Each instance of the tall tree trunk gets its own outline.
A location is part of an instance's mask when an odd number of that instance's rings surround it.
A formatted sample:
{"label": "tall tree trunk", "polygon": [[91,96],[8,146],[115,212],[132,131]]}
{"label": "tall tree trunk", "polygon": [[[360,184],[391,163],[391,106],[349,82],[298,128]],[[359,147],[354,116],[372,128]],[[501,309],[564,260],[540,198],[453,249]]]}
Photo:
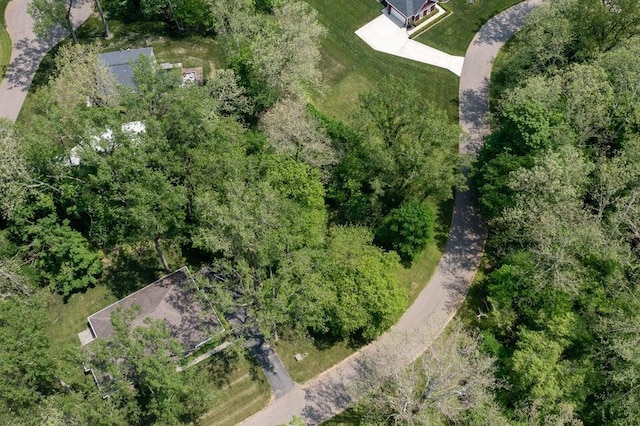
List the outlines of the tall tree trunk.
{"label": "tall tree trunk", "polygon": [[183,31],[183,28],[181,27],[175,14],[171,0],[168,0],[168,4],[171,15],[179,31]]}
{"label": "tall tree trunk", "polygon": [[160,259],[164,269],[167,273],[171,272],[171,270],[169,266],[161,248],[160,243],[159,237],[155,237],[157,238],[154,238],[154,242],[155,248]]}
{"label": "tall tree trunk", "polygon": [[96,5],[104,27],[105,36],[106,38],[110,38],[110,31],[103,11],[99,0],[95,0]]}
{"label": "tall tree trunk", "polygon": [[71,15],[71,11],[73,7],[73,0],[71,0],[70,2],[69,0],[69,5],[67,13],[67,18],[69,29],[71,33],[74,44],[78,44],[78,39],[74,28],[72,19]]}

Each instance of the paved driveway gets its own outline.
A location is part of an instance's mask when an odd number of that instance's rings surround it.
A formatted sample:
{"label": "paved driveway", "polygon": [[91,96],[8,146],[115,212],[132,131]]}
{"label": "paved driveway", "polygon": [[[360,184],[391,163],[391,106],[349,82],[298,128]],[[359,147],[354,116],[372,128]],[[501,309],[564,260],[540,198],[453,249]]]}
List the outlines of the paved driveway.
{"label": "paved driveway", "polygon": [[[286,424],[295,416],[300,416],[307,424],[319,424],[348,407],[360,391],[353,386],[366,372],[367,364],[363,360],[374,359],[389,372],[403,368],[420,355],[444,329],[450,319],[454,316],[471,284],[483,252],[486,230],[482,219],[475,205],[477,197],[473,191],[457,192],[449,239],[435,273],[414,303],[394,326],[377,340],[324,373],[301,386],[297,386],[291,391],[242,423],[246,426],[258,426]],[[491,62],[501,47],[524,23],[524,17],[542,0],[528,0],[505,11],[488,21],[476,35],[468,48],[460,82],[460,119],[462,127],[470,134],[461,142],[460,152],[475,153],[489,128],[486,121],[488,105],[488,81],[491,70]]]}
{"label": "paved driveway", "polygon": [[405,28],[400,27],[392,18],[385,14],[381,15],[354,32],[374,50],[435,66],[447,69],[460,77],[462,70],[464,61],[464,57],[453,56],[413,40],[410,40]]}
{"label": "paved driveway", "polygon": [[[10,0],[5,10],[5,19],[8,32],[12,41],[12,54],[8,68],[0,85],[0,116],[15,121],[19,113],[39,64],[49,50],[63,39],[67,35],[63,30],[58,31],[50,38],[46,40],[38,40],[33,31],[33,21],[27,10],[30,0]],[[93,10],[93,0],[76,0],[72,15],[74,24],[77,28],[90,16]]]}

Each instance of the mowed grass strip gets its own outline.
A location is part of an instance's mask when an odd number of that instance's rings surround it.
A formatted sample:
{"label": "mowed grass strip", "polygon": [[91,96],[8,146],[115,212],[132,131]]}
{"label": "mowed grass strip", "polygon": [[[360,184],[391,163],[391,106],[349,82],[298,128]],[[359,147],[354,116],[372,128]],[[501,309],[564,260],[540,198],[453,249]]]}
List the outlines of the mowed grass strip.
{"label": "mowed grass strip", "polygon": [[43,298],[46,302],[49,320],[45,326],[51,345],[51,352],[54,356],[59,368],[65,375],[62,379],[68,383],[84,382],[87,380],[81,365],[73,357],[67,355],[75,350],[80,344],[77,334],[88,327],[87,317],[118,300],[105,285],[98,285],[83,292],[72,295],[64,302],[63,296],[51,293],[45,289],[41,290]]}
{"label": "mowed grass strip", "polygon": [[418,36],[415,40],[453,55],[464,56],[468,46],[475,34],[485,22],[500,12],[522,1],[520,0],[475,0],[472,4],[467,0],[451,0],[446,3],[446,8],[453,12],[443,21]]}
{"label": "mowed grass strip", "polygon": [[223,353],[211,358],[195,368],[199,368],[203,374],[207,374],[211,384],[211,390],[214,400],[212,408],[200,418],[198,424],[202,426],[230,426],[235,425],[259,411],[267,405],[271,397],[271,391],[265,376],[260,368],[246,358],[241,357],[229,359]]}
{"label": "mowed grass strip", "polygon": [[457,121],[458,113],[458,77],[449,71],[375,51],[371,48],[353,32],[379,15],[383,5],[375,0],[355,0],[347,1],[325,0],[306,0],[318,13],[318,20],[328,30],[322,42],[322,58],[320,66],[327,89],[324,94],[315,96],[314,101],[321,110],[342,120],[350,117],[359,95],[364,91],[373,90],[393,79],[397,79],[414,88],[426,99],[446,110],[451,120]]}
{"label": "mowed grass strip", "polygon": [[7,31],[6,30],[6,24],[4,16],[6,7],[9,0],[0,0],[0,82],[4,74],[10,61],[11,56],[12,46],[11,40]]}

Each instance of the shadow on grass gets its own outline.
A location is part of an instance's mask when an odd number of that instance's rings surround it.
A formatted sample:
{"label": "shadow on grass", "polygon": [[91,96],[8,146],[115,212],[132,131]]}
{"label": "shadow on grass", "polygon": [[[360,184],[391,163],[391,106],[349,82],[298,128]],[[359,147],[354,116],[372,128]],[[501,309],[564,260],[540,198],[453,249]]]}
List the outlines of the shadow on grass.
{"label": "shadow on grass", "polygon": [[369,340],[366,340],[359,336],[355,337],[344,338],[336,336],[330,335],[310,335],[311,340],[315,348],[320,351],[326,351],[343,342],[346,343],[347,347],[353,350],[359,349],[370,342]]}
{"label": "shadow on grass", "polygon": [[211,383],[220,388],[231,385],[235,370],[242,367],[242,363],[246,363],[251,381],[258,381],[263,379],[261,372],[261,368],[253,356],[246,354],[239,355],[236,351],[222,351],[212,356],[208,362],[200,363],[197,368],[206,374],[211,378]]}
{"label": "shadow on grass", "polygon": [[327,421],[322,423],[323,426],[358,426],[363,425],[361,419],[361,415],[356,408],[350,408]]}
{"label": "shadow on grass", "polygon": [[116,297],[121,298],[126,296],[136,291],[157,280],[164,272],[159,266],[159,262],[155,252],[150,246],[136,249],[124,249],[115,254],[111,264],[105,267],[105,275],[103,281]]}

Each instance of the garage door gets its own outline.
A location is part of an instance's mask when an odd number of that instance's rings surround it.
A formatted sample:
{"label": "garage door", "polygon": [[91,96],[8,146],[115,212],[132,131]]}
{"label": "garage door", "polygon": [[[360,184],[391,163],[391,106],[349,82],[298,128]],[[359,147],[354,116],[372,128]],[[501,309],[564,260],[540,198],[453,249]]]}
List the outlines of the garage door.
{"label": "garage door", "polygon": [[405,17],[393,8],[391,8],[391,15],[403,25],[406,25],[406,21]]}

